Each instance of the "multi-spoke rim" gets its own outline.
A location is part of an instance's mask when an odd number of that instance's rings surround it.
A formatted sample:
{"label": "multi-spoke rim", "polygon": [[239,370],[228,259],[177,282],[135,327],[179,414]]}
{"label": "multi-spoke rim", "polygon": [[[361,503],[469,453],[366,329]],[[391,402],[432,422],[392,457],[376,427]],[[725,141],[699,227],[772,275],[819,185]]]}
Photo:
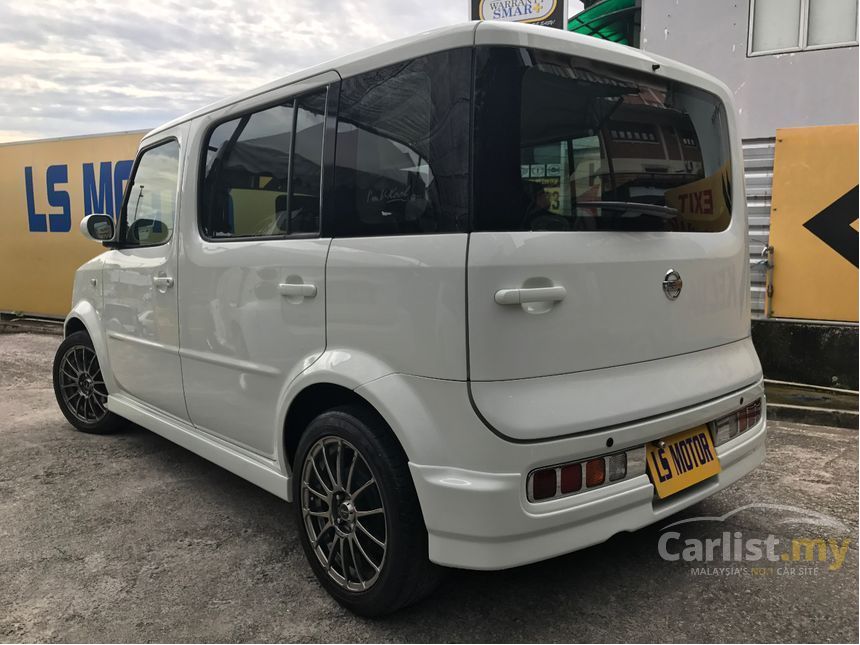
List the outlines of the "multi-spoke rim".
{"label": "multi-spoke rim", "polygon": [[385,561],[388,534],[384,507],[379,486],[366,461],[356,447],[344,439],[332,435],[318,440],[307,453],[301,473],[301,506],[304,525],[313,551],[330,578],[343,588],[355,592],[367,591],[377,580]]}
{"label": "multi-spoke rim", "polygon": [[62,357],[59,370],[59,387],[67,410],[77,419],[85,423],[90,424],[100,421],[106,414],[107,391],[97,358],[93,349],[84,345],[77,345],[68,349]]}

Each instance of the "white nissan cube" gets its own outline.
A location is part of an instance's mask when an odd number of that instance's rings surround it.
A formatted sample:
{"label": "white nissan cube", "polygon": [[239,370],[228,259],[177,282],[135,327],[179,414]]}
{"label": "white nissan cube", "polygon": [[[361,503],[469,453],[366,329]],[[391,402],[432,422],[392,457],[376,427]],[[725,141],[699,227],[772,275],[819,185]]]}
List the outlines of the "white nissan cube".
{"label": "white nissan cube", "polygon": [[432,590],[445,567],[500,570],[558,556],[653,523],[716,493],[753,470],[765,456],[765,407],[761,366],[750,338],[748,245],[741,149],[729,91],[721,82],[686,66],[627,47],[543,27],[477,21],[436,31],[321,65],[179,118],[144,136],[118,217],[90,214],[81,223],[82,232],[107,248],[77,271],[72,307],[52,371],[57,399],[70,424],[85,432],[106,433],[129,421],[158,433],[292,503],[306,558],[321,583],[338,602],[361,615],[381,615],[417,601]]}

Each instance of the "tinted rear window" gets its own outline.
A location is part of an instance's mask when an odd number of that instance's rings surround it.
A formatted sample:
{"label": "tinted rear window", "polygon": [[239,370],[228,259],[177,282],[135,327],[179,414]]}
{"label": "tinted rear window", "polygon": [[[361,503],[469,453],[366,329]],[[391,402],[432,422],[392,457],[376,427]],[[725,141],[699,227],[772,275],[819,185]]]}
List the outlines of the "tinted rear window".
{"label": "tinted rear window", "polygon": [[697,88],[587,59],[557,53],[514,48],[481,47],[477,55],[475,127],[475,230],[642,231],[722,231],[731,220],[731,176],[730,151],[724,107],[718,97]]}

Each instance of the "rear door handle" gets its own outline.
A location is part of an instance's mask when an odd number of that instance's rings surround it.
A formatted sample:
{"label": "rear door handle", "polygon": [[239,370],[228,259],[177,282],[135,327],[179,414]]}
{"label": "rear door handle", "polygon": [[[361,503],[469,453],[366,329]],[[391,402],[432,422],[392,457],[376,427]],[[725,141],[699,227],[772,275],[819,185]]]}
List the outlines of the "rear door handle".
{"label": "rear door handle", "polygon": [[317,295],[317,289],[314,284],[306,283],[280,283],[278,286],[279,291],[282,296],[289,297],[299,297],[312,298]]}
{"label": "rear door handle", "polygon": [[566,289],[562,286],[553,286],[551,287],[523,288],[513,289],[501,289],[496,292],[494,298],[496,303],[503,305],[517,305],[530,303],[547,302],[561,302],[566,296]]}
{"label": "rear door handle", "polygon": [[174,283],[173,278],[168,276],[153,276],[152,281],[155,286],[161,290],[165,290],[172,287]]}

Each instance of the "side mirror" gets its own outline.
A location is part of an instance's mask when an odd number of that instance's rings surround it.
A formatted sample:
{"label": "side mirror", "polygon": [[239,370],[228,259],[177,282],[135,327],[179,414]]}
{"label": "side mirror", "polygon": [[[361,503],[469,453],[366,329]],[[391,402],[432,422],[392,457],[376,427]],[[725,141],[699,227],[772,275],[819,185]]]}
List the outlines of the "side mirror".
{"label": "side mirror", "polygon": [[126,240],[135,244],[149,245],[160,244],[164,242],[169,236],[169,230],[160,220],[146,219],[136,219],[129,227],[126,234]]}
{"label": "side mirror", "polygon": [[83,218],[80,224],[80,229],[83,235],[88,238],[95,241],[104,243],[113,240],[115,233],[114,219],[110,216],[105,214],[92,214]]}

